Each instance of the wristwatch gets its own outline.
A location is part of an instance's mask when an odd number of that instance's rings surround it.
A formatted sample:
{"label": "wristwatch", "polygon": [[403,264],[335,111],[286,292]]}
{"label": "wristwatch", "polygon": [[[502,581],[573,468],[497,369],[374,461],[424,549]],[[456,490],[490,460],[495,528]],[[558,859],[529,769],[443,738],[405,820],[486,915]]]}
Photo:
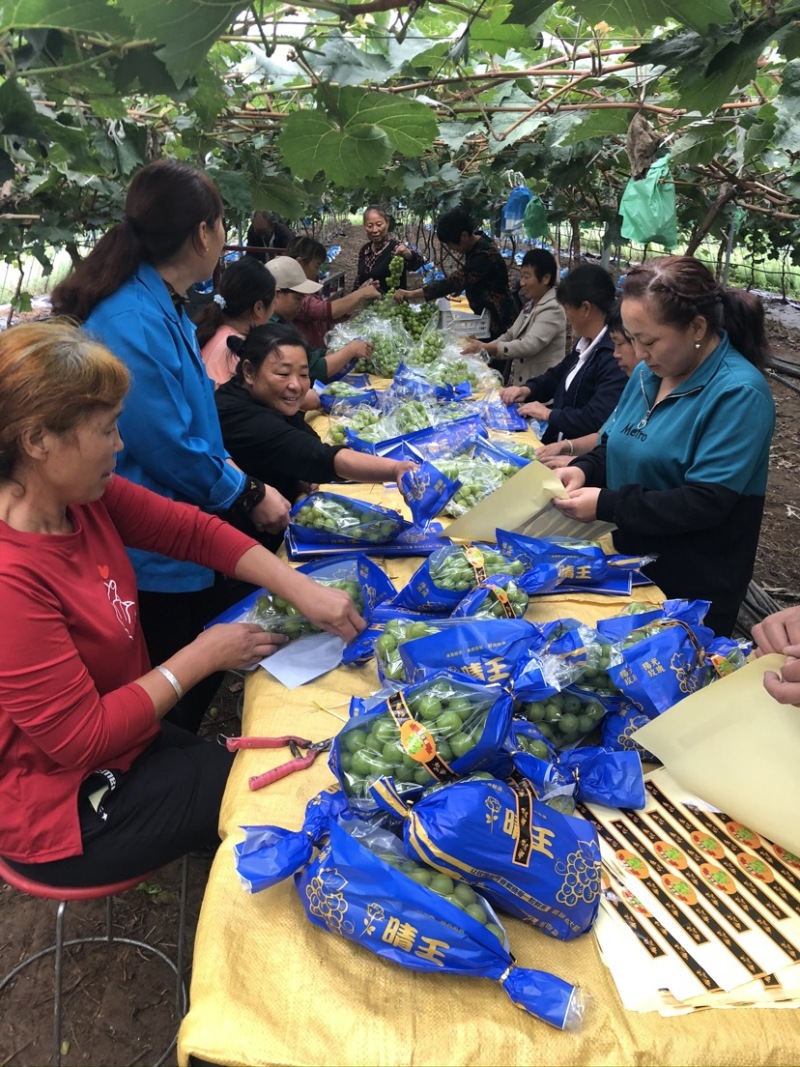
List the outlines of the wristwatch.
{"label": "wristwatch", "polygon": [[247,516],[263,500],[266,494],[266,485],[258,479],[250,476],[246,476],[245,486],[240,494],[231,506],[230,511]]}

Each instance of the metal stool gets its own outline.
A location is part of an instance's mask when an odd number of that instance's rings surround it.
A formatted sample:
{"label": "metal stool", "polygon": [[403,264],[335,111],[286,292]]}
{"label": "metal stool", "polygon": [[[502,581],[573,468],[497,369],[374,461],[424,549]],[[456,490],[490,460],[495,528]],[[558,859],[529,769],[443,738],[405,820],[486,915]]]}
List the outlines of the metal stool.
{"label": "metal stool", "polygon": [[[10,971],[0,982],[0,994],[21,971],[40,958],[51,953],[55,953],[53,1040],[52,1063],[60,1067],[61,1059],[62,968],[64,947],[91,943],[124,944],[140,948],[159,958],[173,970],[176,976],[175,1007],[179,1020],[186,1013],[188,1002],[187,988],[183,977],[186,907],[188,883],[188,856],[184,856],[182,862],[177,955],[174,961],[160,949],[143,941],[114,935],[112,925],[113,899],[117,894],[137,886],[152,876],[142,875],[116,883],[92,887],[53,887],[37,882],[13,869],[0,857],[0,878],[16,889],[31,896],[57,901],[55,942],[50,946],[27,957]],[[106,898],[106,936],[86,936],[64,941],[64,918],[68,902],[79,900],[83,901]],[[169,1046],[152,1067],[161,1065],[176,1045],[177,1032]]]}

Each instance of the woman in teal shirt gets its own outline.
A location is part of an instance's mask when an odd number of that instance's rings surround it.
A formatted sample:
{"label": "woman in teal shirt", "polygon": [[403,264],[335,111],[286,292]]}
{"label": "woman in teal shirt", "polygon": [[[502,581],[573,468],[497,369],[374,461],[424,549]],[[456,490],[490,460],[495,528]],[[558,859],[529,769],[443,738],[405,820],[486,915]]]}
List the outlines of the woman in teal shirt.
{"label": "woman in teal shirt", "polygon": [[762,304],[750,293],[723,290],[703,264],[691,257],[663,257],[629,270],[621,295],[623,324],[640,359],[596,449],[558,472],[570,496],[555,504],[565,513],[584,522],[598,518],[615,524],[614,545],[619,552],[655,556],[645,573],[669,596],[711,600],[706,623],[720,635],[730,635],[753,571],[766,491],[770,445],[775,423],[774,402],[761,369],[768,360]]}

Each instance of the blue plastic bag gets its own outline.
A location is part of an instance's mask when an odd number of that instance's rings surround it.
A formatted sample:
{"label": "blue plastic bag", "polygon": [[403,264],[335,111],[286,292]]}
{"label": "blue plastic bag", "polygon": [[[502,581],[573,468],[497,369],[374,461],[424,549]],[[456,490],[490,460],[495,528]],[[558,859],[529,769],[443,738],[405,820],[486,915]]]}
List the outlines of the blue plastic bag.
{"label": "blue plastic bag", "polygon": [[328,764],[340,783],[354,811],[369,812],[376,808],[368,787],[375,779],[389,775],[395,779],[398,791],[404,794],[417,794],[432,782],[451,780],[474,770],[487,769],[496,761],[510,726],[512,702],[510,696],[499,688],[480,685],[442,671],[419,684],[405,687],[389,696],[368,703],[355,696],[351,702],[351,717],[333,741]]}
{"label": "blue plastic bag", "polygon": [[[411,861],[404,861],[400,843],[386,831],[351,820],[330,821],[328,838],[315,859],[296,873],[294,882],[309,921],[322,929],[338,934],[379,956],[413,970],[490,978],[501,983],[515,1005],[560,1029],[577,1029],[583,1010],[579,989],[546,972],[517,967],[509,951],[507,936],[491,906],[477,895],[472,904],[462,906],[456,897],[438,892],[430,887],[451,879]],[[431,876],[429,886],[415,879],[412,874]]]}
{"label": "blue plastic bag", "polygon": [[597,915],[600,892],[600,851],[595,827],[586,820],[565,816],[535,799],[530,783],[506,783],[495,780],[475,780],[455,783],[431,790],[409,810],[387,781],[377,782],[372,790],[386,808],[404,819],[403,838],[407,854],[467,882],[496,907],[520,918],[553,937],[568,941],[588,931]]}
{"label": "blue plastic bag", "polygon": [[532,624],[522,619],[502,619],[484,620],[460,619],[457,624],[428,637],[422,637],[399,646],[399,653],[405,668],[406,676],[413,681],[420,680],[444,669],[464,675],[490,685],[507,683],[511,678],[520,659],[526,656],[531,642],[535,636],[535,629]]}
{"label": "blue plastic bag", "polygon": [[476,543],[471,545],[446,545],[436,551],[421,565],[395,599],[395,607],[434,613],[453,612],[465,594],[490,575],[504,573],[519,578],[524,572],[523,564],[504,557],[493,545]]}
{"label": "blue plastic bag", "polygon": [[425,461],[415,469],[403,472],[400,479],[401,492],[411,512],[414,524],[425,531],[435,517],[458,490],[461,484],[446,477],[432,463]]}
{"label": "blue plastic bag", "polygon": [[334,493],[317,491],[297,502],[290,511],[290,527],[303,541],[330,544],[345,544],[365,541],[377,544],[391,542],[403,531],[410,528],[411,524],[402,518],[399,512]]}
{"label": "blue plastic bag", "polygon": [[515,578],[509,575],[498,574],[487,578],[465,596],[452,613],[451,618],[469,617],[475,619],[486,619],[521,618],[525,615],[529,602],[529,596]]}

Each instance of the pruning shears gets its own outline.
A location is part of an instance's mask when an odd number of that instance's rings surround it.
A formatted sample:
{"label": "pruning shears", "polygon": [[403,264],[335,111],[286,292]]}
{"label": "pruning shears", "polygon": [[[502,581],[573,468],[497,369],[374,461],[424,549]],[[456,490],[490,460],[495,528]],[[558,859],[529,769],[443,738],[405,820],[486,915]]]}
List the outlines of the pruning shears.
{"label": "pruning shears", "polygon": [[[249,780],[249,790],[257,790],[282,779],[297,771],[304,770],[312,765],[319,754],[329,750],[333,741],[332,737],[316,742],[292,735],[277,737],[225,737],[224,742],[229,752],[234,752],[246,749],[274,749],[288,747],[292,755],[292,759],[259,775],[251,776]],[[220,737],[221,744],[224,739]]]}

